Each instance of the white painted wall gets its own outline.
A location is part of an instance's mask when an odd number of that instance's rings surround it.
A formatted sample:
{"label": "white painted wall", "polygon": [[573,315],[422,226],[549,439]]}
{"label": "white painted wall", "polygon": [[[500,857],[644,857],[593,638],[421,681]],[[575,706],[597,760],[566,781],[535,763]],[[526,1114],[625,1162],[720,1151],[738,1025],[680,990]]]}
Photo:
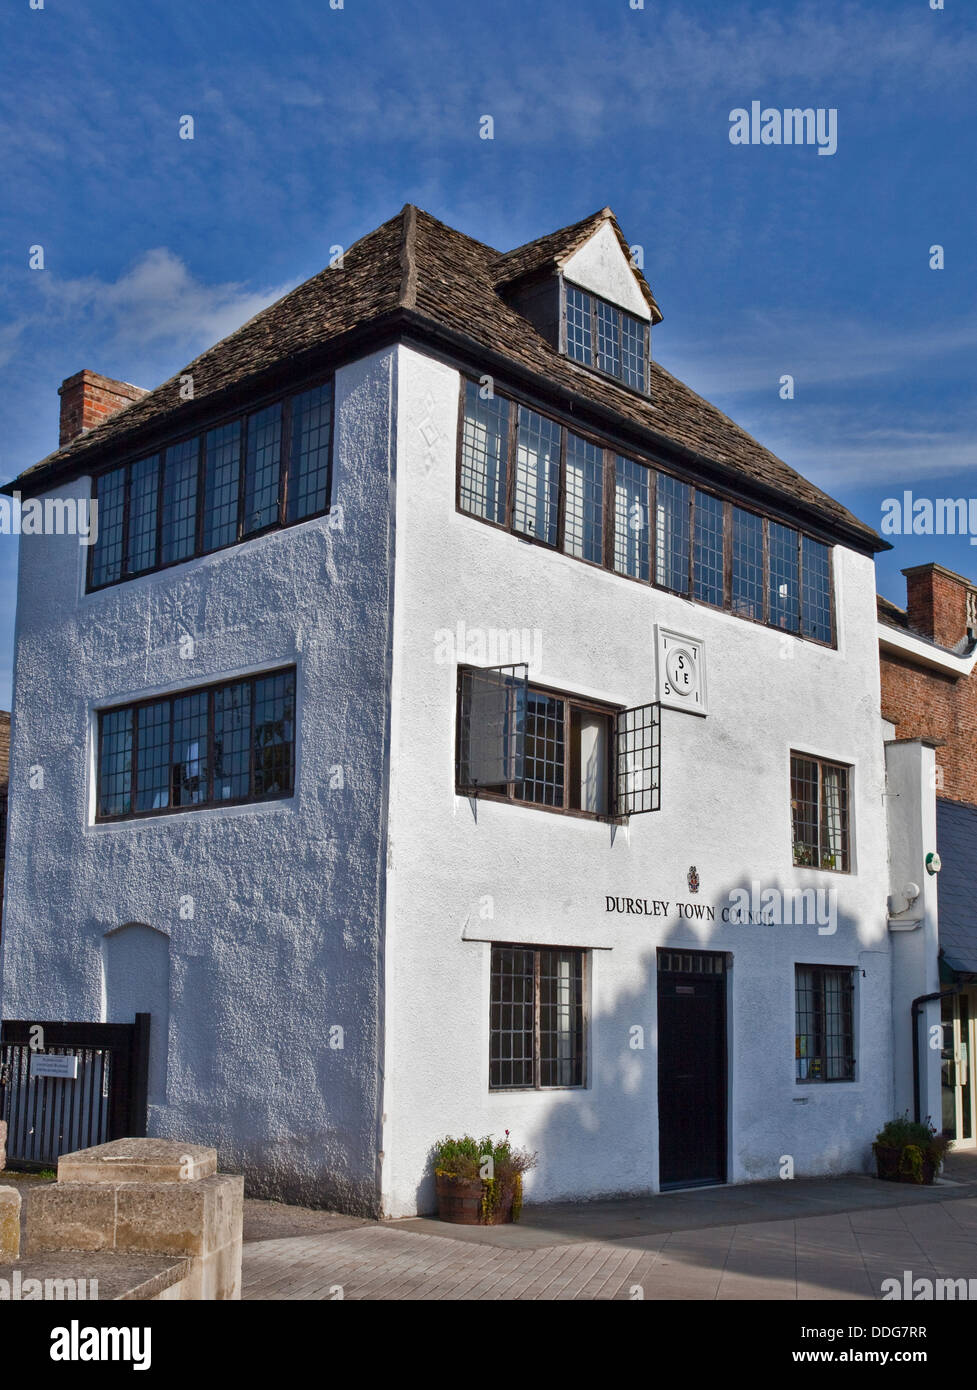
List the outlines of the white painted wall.
{"label": "white painted wall", "polygon": [[573,284],[590,291],[627,310],[634,315],[647,321],[651,316],[650,309],[612,227],[605,221],[589,240],[564,263],[563,272],[566,279]]}
{"label": "white painted wall", "polygon": [[[936,848],[935,750],[915,738],[885,743],[890,851],[889,881],[894,913],[891,933],[893,957],[892,998],[893,1056],[895,1084],[894,1113],[914,1112],[911,1005],[914,998],[940,990],[937,879],[925,871],[925,856]],[[940,1024],[941,1010],[939,999],[922,1006],[918,1022],[921,1119],[930,1116],[938,1130],[942,1127],[942,1104],[940,1050],[930,1046],[930,1029]],[[908,908],[904,888],[911,881],[921,890],[913,905]]]}
{"label": "white painted wall", "polygon": [[[655,947],[681,945],[730,951],[730,1179],[739,1181],[775,1178],[781,1155],[792,1154],[798,1176],[866,1169],[872,1138],[892,1109],[890,944],[886,928],[887,860],[873,561],[838,546],[835,555],[840,648],[830,651],[553,554],[455,512],[457,373],[413,350],[398,351],[398,504],[387,941],[384,1211],[394,1217],[433,1207],[429,1147],[444,1133],[511,1131],[513,1140],[541,1152],[527,1189],[535,1200],[646,1190],[658,1185]],[[629,706],[655,699],[654,623],[703,638],[707,648],[710,712],[704,719],[665,709],[662,720],[663,808],[620,827],[483,801],[475,819],[468,799],[454,795],[456,662],[446,661],[438,633],[461,622],[471,629],[539,629],[541,655],[530,676],[547,685]],[[491,1094],[488,1089],[489,962],[491,940],[592,947],[588,1084],[583,1090]],[[794,967],[797,961],[857,966],[857,1082],[803,1087],[794,1082]],[[687,901],[689,865],[699,868],[701,903],[720,904],[735,886],[837,887],[840,923],[835,936],[819,935],[815,926],[725,926],[606,914],[605,894]],[[856,871],[845,876],[792,868],[788,758],[792,747],[853,764]],[[632,1024],[645,1028],[645,1050],[628,1047]]]}
{"label": "white painted wall", "polygon": [[[98,593],[83,594],[84,551],[72,537],[21,538],[2,999],[4,1017],[97,1020],[103,1016],[103,949],[109,932],[130,921],[143,922],[168,937],[169,1046],[164,1101],[150,1108],[151,1133],[217,1145],[222,1168],[243,1170],[254,1193],[369,1212],[376,1208],[382,982],[379,934],[382,911],[389,663],[389,586],[392,560],[390,424],[396,354],[388,351],[340,370],[336,383],[335,500],[343,514],[309,522]],[[297,793],[288,801],[104,825],[93,824],[93,734],[95,708],[290,663],[298,667]],[[178,644],[184,632],[194,637],[195,656],[181,661]],[[31,765],[44,767],[44,789],[27,788]],[[344,1049],[329,1046],[332,1025],[344,1029]],[[179,915],[185,896],[193,897],[193,919]],[[85,478],[66,491],[87,496]]]}

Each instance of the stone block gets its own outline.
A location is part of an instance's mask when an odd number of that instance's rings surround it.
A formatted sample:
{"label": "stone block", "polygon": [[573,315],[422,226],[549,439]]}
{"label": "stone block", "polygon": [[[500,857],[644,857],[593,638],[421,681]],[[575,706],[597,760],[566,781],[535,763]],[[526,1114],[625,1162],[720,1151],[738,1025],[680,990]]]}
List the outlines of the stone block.
{"label": "stone block", "polygon": [[62,1156],[58,1163],[58,1182],[113,1183],[189,1183],[210,1177],[217,1173],[217,1154],[214,1148],[165,1139],[134,1138],[117,1140]]}
{"label": "stone block", "polygon": [[6,1166],[6,1150],[7,1128],[7,1122],[0,1121],[0,1171],[4,1170]]}
{"label": "stone block", "polygon": [[20,1225],[21,1195],[14,1187],[4,1186],[0,1188],[0,1264],[18,1260],[20,1253]]}
{"label": "stone block", "polygon": [[102,1185],[60,1182],[32,1191],[27,1210],[27,1248],[30,1254],[53,1250],[108,1251],[115,1249],[116,1209],[115,1189]]}
{"label": "stone block", "polygon": [[117,1189],[116,1249],[132,1252],[140,1251],[205,1256],[216,1251],[240,1236],[243,1224],[243,1176],[219,1174],[192,1184],[122,1184]]}

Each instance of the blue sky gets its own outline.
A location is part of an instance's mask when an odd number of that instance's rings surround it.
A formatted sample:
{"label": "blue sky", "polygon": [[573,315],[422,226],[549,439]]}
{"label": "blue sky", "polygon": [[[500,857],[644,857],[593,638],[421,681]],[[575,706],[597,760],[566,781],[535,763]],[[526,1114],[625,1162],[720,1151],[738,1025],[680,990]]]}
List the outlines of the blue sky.
{"label": "blue sky", "polygon": [[[977,9],[970,0],[886,0],[768,4],[737,0],[649,0],[637,11],[625,0],[505,0],[463,5],[454,0],[344,0],[208,1],[203,6],[127,0],[6,1],[0,19],[0,169],[0,474],[6,480],[57,446],[59,382],[84,367],[150,387],[327,262],[331,245],[348,245],[410,201],[495,247],[509,248],[611,204],[630,242],[644,247],[645,271],[666,316],[653,339],[655,357],[876,528],[886,496],[977,496],[975,377]],[[764,106],[837,108],[838,152],[822,157],[814,147],[732,146],[728,114],[757,100]],[[901,567],[933,559],[977,579],[977,551],[966,538],[902,537],[878,563],[880,591],[903,602]],[[0,535],[0,705],[8,705],[15,596],[16,541]],[[44,246],[45,270],[28,270],[28,247]],[[182,115],[195,117],[194,141],[177,138]],[[493,115],[495,140],[479,140],[479,118]],[[931,245],[945,247],[945,270],[929,269]],[[795,399],[780,399],[780,377],[795,377]]]}

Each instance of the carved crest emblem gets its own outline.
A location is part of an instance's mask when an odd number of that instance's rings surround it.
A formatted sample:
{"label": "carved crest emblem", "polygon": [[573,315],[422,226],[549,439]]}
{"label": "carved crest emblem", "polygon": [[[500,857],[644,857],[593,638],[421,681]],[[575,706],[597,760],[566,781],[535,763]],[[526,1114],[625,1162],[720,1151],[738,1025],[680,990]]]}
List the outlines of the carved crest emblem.
{"label": "carved crest emblem", "polygon": [[689,869],[687,877],[689,891],[693,894],[697,894],[700,886],[700,881],[698,872],[696,866],[692,865]]}

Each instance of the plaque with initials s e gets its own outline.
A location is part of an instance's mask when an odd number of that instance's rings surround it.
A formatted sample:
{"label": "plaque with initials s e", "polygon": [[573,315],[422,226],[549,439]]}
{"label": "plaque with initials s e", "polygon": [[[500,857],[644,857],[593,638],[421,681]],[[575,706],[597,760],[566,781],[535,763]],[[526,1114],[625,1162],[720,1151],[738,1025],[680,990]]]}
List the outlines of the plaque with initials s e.
{"label": "plaque with initials s e", "polygon": [[703,640],[656,625],[657,644],[658,698],[661,705],[703,716],[707,713],[705,653]]}

